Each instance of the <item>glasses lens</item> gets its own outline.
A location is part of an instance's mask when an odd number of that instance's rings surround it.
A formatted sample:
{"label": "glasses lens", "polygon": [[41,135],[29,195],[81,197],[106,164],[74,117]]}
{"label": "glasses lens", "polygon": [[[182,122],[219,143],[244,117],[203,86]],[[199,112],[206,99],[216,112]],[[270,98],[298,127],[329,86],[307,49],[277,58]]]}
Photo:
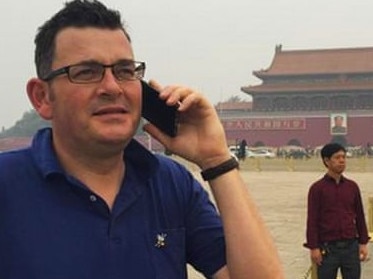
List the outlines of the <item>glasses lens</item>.
{"label": "glasses lens", "polygon": [[71,66],[69,69],[69,77],[72,82],[85,83],[98,81],[102,79],[102,76],[104,72],[104,68],[103,66],[99,64],[92,63],[90,64],[83,64]]}
{"label": "glasses lens", "polygon": [[135,72],[136,78],[138,79],[142,79],[144,77],[145,71],[145,63],[139,62],[136,67]]}
{"label": "glasses lens", "polygon": [[139,64],[141,64],[142,63],[131,61],[124,61],[119,63],[118,63],[113,66],[113,70],[114,74],[118,80],[131,80],[138,79],[139,77]]}

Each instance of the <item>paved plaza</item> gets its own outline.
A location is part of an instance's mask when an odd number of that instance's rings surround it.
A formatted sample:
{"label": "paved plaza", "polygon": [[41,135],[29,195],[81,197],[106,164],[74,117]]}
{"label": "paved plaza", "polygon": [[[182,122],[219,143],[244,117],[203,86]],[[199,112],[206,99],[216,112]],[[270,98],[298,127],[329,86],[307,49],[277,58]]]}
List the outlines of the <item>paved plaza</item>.
{"label": "paved plaza", "polygon": [[[272,234],[284,267],[286,278],[291,279],[303,279],[306,272],[310,265],[309,255],[309,251],[302,246],[305,240],[306,210],[308,189],[311,183],[323,175],[322,171],[305,172],[289,171],[253,171],[241,170],[244,179],[268,227]],[[368,197],[373,197],[373,174],[369,172],[346,172],[346,176],[356,181],[360,186],[367,219],[368,217]],[[362,279],[373,278],[373,259],[363,264],[363,270]],[[195,279],[204,278],[190,268],[189,274],[189,278]],[[373,257],[373,245],[369,244],[370,256]],[[196,172],[196,176],[199,180],[199,173]],[[234,185],[227,185],[228,188]]]}

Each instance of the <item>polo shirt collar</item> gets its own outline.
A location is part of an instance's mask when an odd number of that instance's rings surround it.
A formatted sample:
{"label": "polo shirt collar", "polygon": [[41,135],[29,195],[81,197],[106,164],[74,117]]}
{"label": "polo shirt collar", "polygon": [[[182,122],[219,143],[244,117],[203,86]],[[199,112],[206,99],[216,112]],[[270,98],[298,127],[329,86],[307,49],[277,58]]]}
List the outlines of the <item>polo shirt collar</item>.
{"label": "polo shirt collar", "polygon": [[[44,177],[48,177],[51,174],[66,174],[58,160],[52,144],[52,128],[41,128],[35,135],[32,141],[31,150],[37,165]],[[124,160],[136,169],[141,169],[141,175],[143,178],[147,178],[157,171],[159,164],[158,160],[155,156],[139,143],[135,140],[132,139],[124,151]]]}
{"label": "polo shirt collar", "polygon": [[52,132],[51,128],[43,128],[38,130],[34,137],[32,141],[31,150],[36,162],[37,167],[39,168],[42,173],[45,178],[50,174],[54,173],[58,173],[62,174],[65,173],[57,159],[57,157],[52,144]]}

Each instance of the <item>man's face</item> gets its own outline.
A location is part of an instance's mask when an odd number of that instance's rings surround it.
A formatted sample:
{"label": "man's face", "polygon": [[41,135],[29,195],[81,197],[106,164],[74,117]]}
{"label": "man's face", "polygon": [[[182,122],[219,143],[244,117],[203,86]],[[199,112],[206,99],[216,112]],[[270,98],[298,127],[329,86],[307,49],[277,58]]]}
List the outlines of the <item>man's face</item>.
{"label": "man's face", "polygon": [[343,118],[341,117],[336,117],[335,120],[335,126],[343,126]]}
{"label": "man's face", "polygon": [[341,174],[345,169],[346,165],[346,155],[344,151],[342,150],[335,153],[329,158],[325,158],[324,161],[327,166],[328,170],[332,172],[337,174]]}
{"label": "man's face", "polygon": [[[110,68],[106,68],[102,81],[89,84],[77,84],[71,83],[66,75],[60,75],[53,79],[49,88],[49,94],[51,106],[51,118],[55,135],[59,137],[59,141],[82,144],[119,144],[127,143],[136,131],[139,122],[141,111],[141,86],[139,80],[129,81],[117,81],[113,75]],[[124,59],[134,60],[132,48],[130,44],[122,30],[113,30],[93,28],[68,28],[63,30],[57,35],[55,56],[52,66],[53,70],[70,65],[89,61],[93,61],[103,64],[112,64]]]}

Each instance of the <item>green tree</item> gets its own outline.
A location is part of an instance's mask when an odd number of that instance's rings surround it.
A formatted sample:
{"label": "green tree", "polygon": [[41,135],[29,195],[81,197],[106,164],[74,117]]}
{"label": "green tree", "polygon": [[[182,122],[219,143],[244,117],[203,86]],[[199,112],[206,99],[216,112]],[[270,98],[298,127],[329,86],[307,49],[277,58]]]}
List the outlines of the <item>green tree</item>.
{"label": "green tree", "polygon": [[13,137],[29,137],[35,134],[36,131],[41,128],[44,127],[50,126],[50,123],[47,121],[42,119],[36,112],[36,111],[32,109],[32,110],[25,112],[20,120],[17,121],[14,126],[13,126],[8,129],[3,129],[0,134],[0,138]]}
{"label": "green tree", "polygon": [[244,101],[241,97],[237,95],[234,95],[230,97],[224,102],[233,103],[244,102]]}

